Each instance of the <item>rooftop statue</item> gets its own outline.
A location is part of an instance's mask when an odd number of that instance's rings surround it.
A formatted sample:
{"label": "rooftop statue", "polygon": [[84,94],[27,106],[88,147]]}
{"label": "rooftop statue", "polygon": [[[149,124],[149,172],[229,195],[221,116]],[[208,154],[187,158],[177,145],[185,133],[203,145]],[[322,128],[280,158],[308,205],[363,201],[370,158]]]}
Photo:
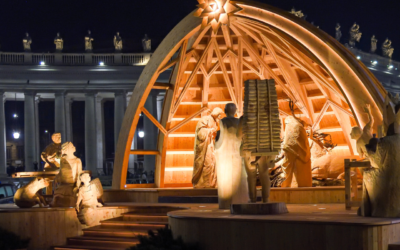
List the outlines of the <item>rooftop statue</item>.
{"label": "rooftop statue", "polygon": [[221,114],[223,114],[222,108],[215,108],[210,115],[205,116],[201,118],[197,124],[195,132],[194,162],[194,166],[192,179],[192,183],[195,188],[215,188],[217,183],[216,162],[214,148],[214,141],[218,127],[218,123],[221,118]]}
{"label": "rooftop statue", "polygon": [[350,39],[349,44],[351,47],[355,47],[355,43],[360,41],[362,34],[359,30],[360,28],[358,24],[354,23],[350,30]]}
{"label": "rooftop statue", "polygon": [[92,43],[94,39],[91,36],[91,32],[92,31],[88,30],[88,34],[85,37],[85,51],[88,52],[92,52],[93,48]]}
{"label": "rooftop statue", "polygon": [[376,36],[374,34],[371,39],[371,48],[370,52],[373,53],[375,53],[377,49],[377,44],[378,40],[374,37]]}
{"label": "rooftop statue", "polygon": [[335,37],[337,41],[338,39],[339,43],[342,36],[342,33],[340,29],[341,29],[341,27],[339,23],[337,23],[335,29],[336,30]]}
{"label": "rooftop statue", "polygon": [[26,35],[23,39],[23,43],[24,51],[26,52],[30,52],[31,50],[32,39],[31,38],[27,32]]}
{"label": "rooftop statue", "polygon": [[248,199],[245,168],[242,165],[242,158],[240,154],[240,148],[242,140],[240,136],[237,136],[239,125],[239,119],[235,117],[237,109],[236,105],[233,103],[228,103],[225,107],[225,112],[227,116],[220,121],[220,130],[215,145],[218,189],[218,200],[220,209],[229,209],[231,204],[238,203],[247,203]]}
{"label": "rooftop statue", "polygon": [[71,142],[67,142],[62,145],[62,155],[60,167],[60,171],[56,177],[55,181],[58,185],[54,192],[54,197],[51,206],[54,207],[75,207],[77,199],[76,195],[81,184],[79,177],[82,171],[82,164],[81,160],[74,155],[76,149]]}
{"label": "rooftop statue", "polygon": [[392,41],[387,38],[386,39],[382,46],[383,56],[390,58],[392,58],[393,52],[394,52],[394,48],[391,47]]}
{"label": "rooftop statue", "polygon": [[63,49],[63,40],[61,36],[60,37],[60,33],[57,33],[57,35],[54,40],[54,44],[56,45],[56,50],[57,52],[61,52]]}
{"label": "rooftop statue", "polygon": [[119,33],[118,31],[114,37],[114,41],[113,39],[114,42],[115,50],[120,52],[122,50],[123,46],[122,39],[119,34]]}
{"label": "rooftop statue", "polygon": [[145,36],[142,40],[143,51],[146,52],[151,52],[151,40],[147,35],[146,33]]}
{"label": "rooftop statue", "polygon": [[305,19],[306,19],[307,16],[303,14],[301,10],[297,11],[296,11],[294,7],[293,7],[289,13],[290,13],[300,18]]}
{"label": "rooftop statue", "polygon": [[61,134],[59,133],[54,133],[51,138],[53,142],[46,147],[41,154],[41,158],[45,163],[44,169],[45,171],[49,171],[58,170],[60,166],[61,150]]}

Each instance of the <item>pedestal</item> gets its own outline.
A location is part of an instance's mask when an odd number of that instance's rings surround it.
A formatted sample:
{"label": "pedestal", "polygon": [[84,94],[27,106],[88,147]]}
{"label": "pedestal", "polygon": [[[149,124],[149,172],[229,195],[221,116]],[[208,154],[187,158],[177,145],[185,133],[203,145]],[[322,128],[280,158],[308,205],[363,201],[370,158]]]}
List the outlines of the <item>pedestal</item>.
{"label": "pedestal", "polygon": [[232,204],[231,207],[231,214],[240,215],[276,215],[288,213],[288,211],[285,203],[281,202],[273,202],[269,203],[258,203],[236,204]]}

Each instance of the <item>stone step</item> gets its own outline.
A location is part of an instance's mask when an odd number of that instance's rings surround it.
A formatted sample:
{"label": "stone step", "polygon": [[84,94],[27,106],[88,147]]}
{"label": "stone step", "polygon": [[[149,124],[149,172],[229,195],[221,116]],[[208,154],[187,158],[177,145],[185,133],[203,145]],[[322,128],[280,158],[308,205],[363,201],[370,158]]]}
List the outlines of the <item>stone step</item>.
{"label": "stone step", "polygon": [[400,242],[395,242],[397,243],[393,243],[389,244],[388,249],[389,250],[400,250]]}
{"label": "stone step", "polygon": [[155,222],[168,223],[168,216],[166,216],[166,213],[154,214],[133,214],[127,213],[122,216],[122,220],[127,221],[131,221],[150,222]]}
{"label": "stone step", "polygon": [[153,226],[157,226],[160,228],[166,227],[164,226],[168,224],[168,222],[152,221],[137,221],[123,220],[109,219],[111,220],[106,220],[101,222],[101,225],[108,226],[137,226],[141,225],[145,226],[146,225]]}
{"label": "stone step", "polygon": [[57,246],[53,247],[53,250],[126,250],[126,248],[114,247],[99,247],[89,246],[71,245],[67,245],[63,246]]}
{"label": "stone step", "polygon": [[134,229],[129,227],[109,226],[95,226],[95,227],[84,229],[83,232],[84,236],[97,237],[119,237],[121,238],[136,237],[139,235],[148,235],[148,233],[149,229],[145,228],[138,228]]}
{"label": "stone step", "polygon": [[67,243],[67,245],[81,246],[102,247],[111,247],[122,248],[126,249],[139,243],[139,240],[136,238],[126,238],[104,237],[94,237],[83,236],[79,237],[76,237],[68,238]]}

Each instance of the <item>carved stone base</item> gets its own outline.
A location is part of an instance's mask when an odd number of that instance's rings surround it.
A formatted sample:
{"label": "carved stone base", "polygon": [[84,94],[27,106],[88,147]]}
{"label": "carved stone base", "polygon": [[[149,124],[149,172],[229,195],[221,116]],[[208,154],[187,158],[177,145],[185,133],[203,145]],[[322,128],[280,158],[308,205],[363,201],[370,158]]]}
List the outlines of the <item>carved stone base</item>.
{"label": "carved stone base", "polygon": [[275,215],[288,213],[288,211],[285,203],[281,202],[273,202],[269,203],[258,203],[236,204],[232,204],[231,207],[231,214],[242,215]]}

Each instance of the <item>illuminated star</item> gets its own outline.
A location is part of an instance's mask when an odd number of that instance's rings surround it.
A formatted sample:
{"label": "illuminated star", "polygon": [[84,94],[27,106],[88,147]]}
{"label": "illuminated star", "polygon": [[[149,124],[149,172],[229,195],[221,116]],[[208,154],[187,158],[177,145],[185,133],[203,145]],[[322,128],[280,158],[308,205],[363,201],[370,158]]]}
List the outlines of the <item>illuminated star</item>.
{"label": "illuminated star", "polygon": [[222,24],[229,25],[229,16],[241,10],[241,8],[235,4],[230,3],[230,0],[196,0],[200,3],[196,6],[198,6],[198,10],[193,14],[197,17],[203,18],[202,27],[203,28],[208,25],[211,24],[214,32],[217,33],[218,29]]}

